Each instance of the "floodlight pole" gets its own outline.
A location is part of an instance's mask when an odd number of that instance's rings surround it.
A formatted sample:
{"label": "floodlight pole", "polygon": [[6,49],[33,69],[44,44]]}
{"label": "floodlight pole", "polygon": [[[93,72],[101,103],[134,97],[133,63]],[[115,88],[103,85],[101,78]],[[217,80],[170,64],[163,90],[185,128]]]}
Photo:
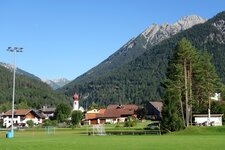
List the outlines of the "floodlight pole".
{"label": "floodlight pole", "polygon": [[14,109],[15,95],[15,80],[16,66],[16,52],[22,52],[22,49],[24,48],[17,47],[11,48],[13,47],[8,47],[7,51],[12,52],[13,52],[14,56],[13,71],[13,88],[12,103],[12,111],[11,126],[11,130],[12,136],[13,138],[14,134],[13,129],[14,131],[13,126],[14,113]]}

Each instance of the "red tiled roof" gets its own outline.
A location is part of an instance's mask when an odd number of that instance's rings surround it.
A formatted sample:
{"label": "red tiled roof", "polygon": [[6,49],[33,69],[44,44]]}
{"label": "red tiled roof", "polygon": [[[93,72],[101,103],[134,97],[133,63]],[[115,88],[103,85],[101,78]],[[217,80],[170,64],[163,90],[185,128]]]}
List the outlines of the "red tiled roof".
{"label": "red tiled roof", "polygon": [[91,119],[96,118],[96,116],[97,114],[90,113],[86,113],[85,115],[85,119]]}
{"label": "red tiled roof", "polygon": [[100,109],[99,112],[99,114],[105,114],[103,113],[107,110],[105,109]]}
{"label": "red tiled roof", "polygon": [[124,116],[131,116],[135,114],[135,112],[138,108],[138,106],[133,104],[128,104],[130,105],[110,105],[106,108],[108,109],[101,109],[100,108],[99,113],[90,113],[85,115],[85,119],[89,119],[104,118],[116,118]]}
{"label": "red tiled roof", "polygon": [[[44,116],[43,116],[39,113],[36,111],[32,109],[17,109],[19,110],[14,110],[14,116],[25,116],[29,113],[31,113],[37,117],[40,118],[44,118]],[[10,110],[6,112],[3,116],[11,116],[12,115],[12,111]]]}
{"label": "red tiled roof", "polygon": [[135,114],[135,112],[138,108],[138,106],[136,105],[130,104],[132,105],[109,105],[105,111],[106,112],[102,115],[98,115],[97,117],[110,118],[115,118],[123,116],[131,116]]}
{"label": "red tiled roof", "polygon": [[[14,110],[14,115],[20,115],[20,116],[28,114],[28,113],[33,110],[29,109],[17,109],[19,110]],[[12,111],[11,110],[7,111],[4,115],[5,116],[11,116],[12,115]]]}

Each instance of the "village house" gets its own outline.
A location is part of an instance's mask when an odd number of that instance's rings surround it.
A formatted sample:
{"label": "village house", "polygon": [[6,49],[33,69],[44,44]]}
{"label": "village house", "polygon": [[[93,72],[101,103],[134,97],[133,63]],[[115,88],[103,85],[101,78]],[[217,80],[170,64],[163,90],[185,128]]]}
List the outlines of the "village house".
{"label": "village house", "polygon": [[153,120],[158,120],[158,121],[162,119],[162,113],[161,115],[163,104],[161,101],[150,101],[146,104],[145,108],[146,114],[146,119]]}
{"label": "village house", "polygon": [[45,119],[50,119],[48,118],[54,117],[54,115],[56,108],[48,108],[47,106],[43,106],[43,107],[44,108],[40,109],[40,113],[41,113],[46,116]]}
{"label": "village house", "polygon": [[[33,121],[35,125],[41,124],[44,117],[40,114],[34,110],[30,109],[17,109],[19,110],[15,110],[14,113],[13,124],[14,122],[15,126],[20,125],[24,126],[28,126],[26,122],[29,120],[32,120]],[[3,115],[3,126],[7,128],[9,128],[10,127],[12,123],[11,124],[12,118],[11,120],[12,116],[12,111],[10,110],[6,112]]]}
{"label": "village house", "polygon": [[99,117],[103,115],[106,109],[102,109],[98,110],[99,109],[92,109],[94,110],[87,111],[85,115],[85,119],[86,123],[90,125],[91,124],[102,124],[106,122],[104,120],[99,118]]}
{"label": "village house", "polygon": [[96,110],[96,109],[90,111],[86,113],[85,117],[85,121],[90,125],[91,124],[102,124],[109,123],[113,124],[121,122],[125,122],[129,116],[133,117],[137,117],[136,114],[136,112],[138,108],[138,106],[133,104],[128,104],[130,105],[110,105],[105,109]]}

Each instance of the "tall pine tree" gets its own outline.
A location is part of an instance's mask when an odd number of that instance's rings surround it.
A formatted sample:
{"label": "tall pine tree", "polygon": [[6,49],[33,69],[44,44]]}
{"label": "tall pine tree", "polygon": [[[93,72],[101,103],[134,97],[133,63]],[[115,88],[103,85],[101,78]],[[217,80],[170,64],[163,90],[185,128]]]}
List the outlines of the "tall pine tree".
{"label": "tall pine tree", "polygon": [[214,67],[211,63],[211,59],[210,55],[205,52],[198,54],[195,49],[188,40],[182,39],[177,45],[174,50],[174,54],[170,60],[167,71],[167,78],[165,82],[164,81],[165,93],[163,111],[163,125],[168,129],[172,131],[179,130],[184,126],[188,127],[190,122],[192,123],[192,107],[194,113],[204,110],[207,111],[206,104],[210,104],[210,98],[221,86],[220,81],[215,71]]}

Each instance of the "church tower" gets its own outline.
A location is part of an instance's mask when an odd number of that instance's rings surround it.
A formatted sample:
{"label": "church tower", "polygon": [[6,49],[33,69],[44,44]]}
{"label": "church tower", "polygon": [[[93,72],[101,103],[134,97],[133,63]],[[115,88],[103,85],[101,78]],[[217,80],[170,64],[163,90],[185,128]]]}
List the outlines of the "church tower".
{"label": "church tower", "polygon": [[73,97],[73,112],[75,110],[79,110],[79,97],[77,93],[75,93]]}

